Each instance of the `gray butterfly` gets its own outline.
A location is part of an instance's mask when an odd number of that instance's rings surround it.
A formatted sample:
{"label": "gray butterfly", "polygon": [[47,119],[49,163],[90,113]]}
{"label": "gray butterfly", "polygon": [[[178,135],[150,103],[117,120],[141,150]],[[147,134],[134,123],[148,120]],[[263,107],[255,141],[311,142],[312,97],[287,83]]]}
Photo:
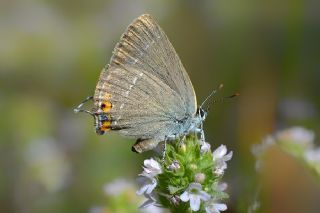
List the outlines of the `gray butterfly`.
{"label": "gray butterfly", "polygon": [[[191,132],[201,132],[201,138],[204,139],[202,127],[202,123],[206,117],[207,112],[200,107],[198,109],[195,93],[191,82],[188,75],[172,45],[163,31],[160,27],[150,15],[144,14],[139,17],[130,24],[113,51],[113,55],[109,64],[102,71],[93,97],[89,97],[74,110],[77,112],[81,111],[89,113],[94,116],[96,133],[103,134],[109,130],[117,131],[122,135],[138,140],[131,149],[139,153],[155,148],[159,142],[164,141],[171,140],[181,136],[185,136]],[[92,111],[81,109],[85,101],[93,99],[94,107]]]}

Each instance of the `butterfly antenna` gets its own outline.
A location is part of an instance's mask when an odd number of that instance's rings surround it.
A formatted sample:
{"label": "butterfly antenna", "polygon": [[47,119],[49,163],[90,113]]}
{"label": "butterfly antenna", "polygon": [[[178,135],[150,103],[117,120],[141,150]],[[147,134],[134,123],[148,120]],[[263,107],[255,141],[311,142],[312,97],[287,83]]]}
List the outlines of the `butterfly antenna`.
{"label": "butterfly antenna", "polygon": [[226,99],[228,99],[236,97],[240,95],[240,93],[235,93],[229,96],[223,97],[212,101],[212,103],[207,107],[206,111],[208,112],[210,108],[211,104],[216,104],[214,103],[222,102]]}
{"label": "butterfly antenna", "polygon": [[88,97],[84,100],[75,108],[74,107],[74,112],[77,113],[82,112],[87,113],[93,116],[95,116],[95,114],[88,110],[82,109],[83,105],[87,102],[93,99],[93,96],[90,96]]}
{"label": "butterfly antenna", "polygon": [[201,109],[203,106],[215,93],[223,88],[223,84],[220,84],[217,89],[214,89],[209,95],[208,97],[207,95],[207,97],[202,103],[200,106]]}

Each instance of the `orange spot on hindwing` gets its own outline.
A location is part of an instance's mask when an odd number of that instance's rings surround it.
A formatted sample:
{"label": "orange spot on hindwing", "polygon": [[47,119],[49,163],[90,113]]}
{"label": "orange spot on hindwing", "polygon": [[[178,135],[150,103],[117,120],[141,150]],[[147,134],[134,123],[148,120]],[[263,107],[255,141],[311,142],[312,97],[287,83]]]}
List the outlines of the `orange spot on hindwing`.
{"label": "orange spot on hindwing", "polygon": [[110,121],[104,120],[106,121],[102,121],[100,128],[101,131],[107,131],[111,129],[111,121]]}
{"label": "orange spot on hindwing", "polygon": [[112,103],[107,101],[103,101],[102,103],[101,101],[100,108],[104,113],[105,111],[105,113],[110,111],[112,107]]}

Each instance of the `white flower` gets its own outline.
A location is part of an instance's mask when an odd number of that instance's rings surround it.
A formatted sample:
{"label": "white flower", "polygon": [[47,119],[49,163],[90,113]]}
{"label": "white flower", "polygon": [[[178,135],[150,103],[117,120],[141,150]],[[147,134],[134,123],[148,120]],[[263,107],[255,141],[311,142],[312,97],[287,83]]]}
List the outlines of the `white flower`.
{"label": "white flower", "polygon": [[226,161],[229,161],[232,157],[233,153],[231,150],[227,155],[227,150],[225,145],[220,145],[213,153],[213,160],[215,163],[214,173],[218,175],[222,175],[227,167]]}
{"label": "white flower", "polygon": [[155,160],[151,158],[150,159],[144,160],[144,173],[149,175],[150,176],[154,177],[155,176],[162,173],[161,165]]}
{"label": "white flower", "polygon": [[255,168],[258,172],[262,167],[262,162],[261,158],[266,151],[273,145],[276,143],[274,136],[268,135],[263,139],[261,144],[256,144],[252,146],[251,150],[252,154],[256,157]]}
{"label": "white flower", "polygon": [[135,193],[139,195],[146,194],[150,194],[154,189],[157,185],[157,181],[155,177],[157,175],[162,173],[162,170],[160,164],[155,160],[151,158],[150,159],[144,160],[144,170],[142,174],[140,174],[140,178],[138,178],[138,181],[142,183],[141,185],[142,185],[140,189]]}
{"label": "white flower", "polygon": [[309,148],[313,146],[313,143],[315,136],[314,132],[311,131],[301,127],[293,127],[276,133],[276,139],[280,141],[287,142],[287,141],[299,144],[305,146],[303,147]]}
{"label": "white flower", "polygon": [[203,142],[203,144],[201,144],[201,151],[200,149],[201,153],[203,153],[207,152],[211,150],[210,147],[211,149],[211,145],[208,143],[207,142]]}
{"label": "white flower", "polygon": [[256,144],[252,146],[251,150],[252,154],[256,156],[257,157],[261,156],[269,147],[275,144],[275,140],[273,136],[269,135],[268,135],[263,139],[261,144]]}
{"label": "white flower", "polygon": [[206,213],[220,213],[220,211],[224,211],[228,209],[227,208],[226,204],[221,203],[217,203],[213,200],[211,200],[207,203],[209,204],[206,204],[205,211],[206,209]]}
{"label": "white flower", "polygon": [[117,196],[126,191],[134,191],[135,186],[134,185],[134,184],[129,181],[128,181],[124,179],[117,179],[109,183],[104,185],[103,188],[105,194],[111,196]]}
{"label": "white flower", "polygon": [[210,199],[210,195],[202,190],[202,188],[201,184],[197,183],[190,183],[190,184],[186,191],[182,194],[180,195],[180,199],[185,202],[186,202],[190,200],[190,206],[193,211],[198,211],[200,208],[200,204],[201,200],[206,201],[207,201]]}
{"label": "white flower", "polygon": [[306,150],[305,153],[305,155],[304,156],[307,161],[313,163],[320,163],[320,146],[319,148]]}
{"label": "white flower", "polygon": [[228,186],[227,183],[224,182],[220,183],[216,182],[212,185],[212,189],[215,191],[219,191],[222,192],[226,190]]}
{"label": "white flower", "polygon": [[157,180],[152,176],[145,174],[141,174],[140,177],[141,175],[140,179],[142,180],[142,185],[140,189],[136,191],[137,196],[138,195],[141,195],[145,193],[146,194],[150,194],[154,189],[157,185]]}

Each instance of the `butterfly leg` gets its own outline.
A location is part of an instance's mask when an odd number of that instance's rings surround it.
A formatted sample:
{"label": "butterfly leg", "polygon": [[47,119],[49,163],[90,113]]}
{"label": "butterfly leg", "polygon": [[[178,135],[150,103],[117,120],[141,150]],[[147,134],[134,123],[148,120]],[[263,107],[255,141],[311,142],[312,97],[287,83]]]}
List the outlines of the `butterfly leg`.
{"label": "butterfly leg", "polygon": [[166,154],[167,144],[167,137],[166,135],[164,142],[164,149],[162,153],[162,160],[163,162]]}
{"label": "butterfly leg", "polygon": [[180,145],[184,144],[184,143],[186,139],[186,134],[183,134],[182,138],[180,138],[179,145],[180,147]]}
{"label": "butterfly leg", "polygon": [[200,145],[201,145],[205,143],[205,139],[204,130],[203,131],[202,127],[198,128],[196,128],[194,132],[196,133],[194,134],[199,134],[200,132],[200,141],[199,139]]}
{"label": "butterfly leg", "polygon": [[205,137],[203,127],[203,123],[201,122],[199,131],[200,133],[200,142],[201,144],[205,142]]}
{"label": "butterfly leg", "polygon": [[202,128],[200,131],[200,138],[201,142],[205,142],[205,138],[204,131]]}
{"label": "butterfly leg", "polygon": [[162,155],[162,160],[163,162],[166,154],[167,144],[168,140],[172,140],[177,138],[177,135],[173,135],[169,136],[165,136],[164,143],[164,149]]}
{"label": "butterfly leg", "polygon": [[203,129],[199,128],[195,129],[196,134],[197,133],[200,133],[200,143],[203,144],[201,143],[205,142],[205,138]]}
{"label": "butterfly leg", "polygon": [[92,115],[93,115],[93,113],[87,110],[82,109],[83,105],[87,102],[93,99],[93,96],[89,96],[79,104],[74,110],[75,113],[82,112],[88,113]]}

